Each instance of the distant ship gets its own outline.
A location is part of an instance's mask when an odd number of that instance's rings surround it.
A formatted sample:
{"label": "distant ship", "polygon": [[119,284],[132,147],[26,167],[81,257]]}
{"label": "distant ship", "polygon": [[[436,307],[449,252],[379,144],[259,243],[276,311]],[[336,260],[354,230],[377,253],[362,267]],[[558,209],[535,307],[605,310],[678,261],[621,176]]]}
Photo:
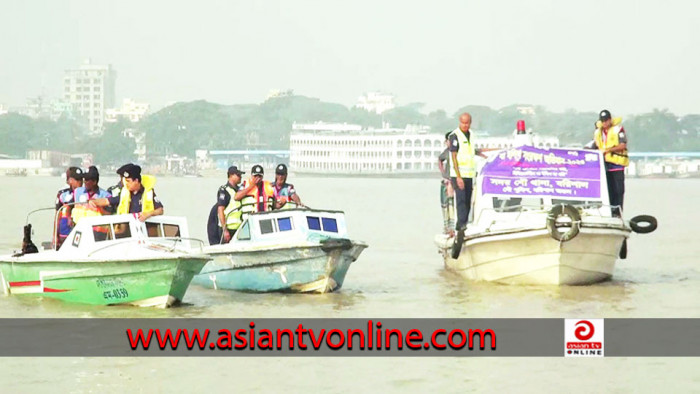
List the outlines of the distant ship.
{"label": "distant ship", "polygon": [[[434,133],[426,126],[409,125],[404,129],[391,128],[371,129],[363,129],[360,125],[318,122],[311,124],[294,124],[290,139],[290,166],[295,173],[310,174],[361,176],[422,176],[439,174],[438,157],[445,149],[444,134]],[[510,137],[486,137],[475,131],[477,137],[476,148],[510,148],[516,141]],[[559,146],[558,138],[534,136],[534,145],[543,148],[553,148]]]}

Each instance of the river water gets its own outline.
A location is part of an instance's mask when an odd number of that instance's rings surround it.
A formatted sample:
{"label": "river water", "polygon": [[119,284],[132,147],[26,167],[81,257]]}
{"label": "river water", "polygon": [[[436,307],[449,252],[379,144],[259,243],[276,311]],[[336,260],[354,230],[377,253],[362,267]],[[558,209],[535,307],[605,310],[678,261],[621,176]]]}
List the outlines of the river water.
{"label": "river water", "polygon": [[[351,267],[341,291],[325,295],[251,294],[208,290],[194,286],[188,290],[183,306],[164,310],[124,307],[92,307],[33,298],[0,296],[0,317],[245,317],[324,317],[387,318],[391,317],[512,318],[539,317],[640,318],[700,317],[700,238],[695,224],[699,223],[700,179],[627,179],[626,215],[651,214],[659,220],[659,229],[651,234],[633,234],[628,243],[628,258],[617,263],[612,281],[586,287],[510,286],[466,282],[445,271],[432,239],[442,226],[438,195],[438,179],[408,179],[291,177],[303,201],[310,207],[345,210],[351,237],[369,243],[369,247]],[[685,391],[700,390],[700,363],[698,359],[669,358],[606,359],[520,358],[475,359],[439,358],[335,358],[252,359],[164,358],[77,358],[43,359],[1,358],[0,378],[3,392],[41,388],[63,391],[165,391],[189,388],[229,391],[238,389],[348,392],[367,389],[406,390],[472,391],[514,389],[529,391],[551,390],[584,391],[641,389],[648,392],[671,388]],[[60,178],[0,177],[0,204],[6,208],[0,226],[0,254],[20,248],[26,213],[34,209],[53,205],[56,190],[62,187]],[[219,185],[226,181],[222,178],[160,178],[155,188],[169,215],[184,215],[188,218],[191,236],[206,240],[206,219]],[[35,242],[48,237],[49,212],[39,213],[33,221],[36,228]],[[104,176],[100,184],[106,188],[117,180]]]}

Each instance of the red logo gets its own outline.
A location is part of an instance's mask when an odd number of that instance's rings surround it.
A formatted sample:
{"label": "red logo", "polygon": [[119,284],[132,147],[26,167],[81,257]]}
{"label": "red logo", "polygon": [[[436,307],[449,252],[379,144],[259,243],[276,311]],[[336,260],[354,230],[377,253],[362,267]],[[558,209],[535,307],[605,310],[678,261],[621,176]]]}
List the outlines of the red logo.
{"label": "red logo", "polygon": [[586,320],[581,320],[575,324],[576,328],[574,332],[577,339],[584,341],[589,339],[593,336],[595,331],[594,327],[592,323]]}

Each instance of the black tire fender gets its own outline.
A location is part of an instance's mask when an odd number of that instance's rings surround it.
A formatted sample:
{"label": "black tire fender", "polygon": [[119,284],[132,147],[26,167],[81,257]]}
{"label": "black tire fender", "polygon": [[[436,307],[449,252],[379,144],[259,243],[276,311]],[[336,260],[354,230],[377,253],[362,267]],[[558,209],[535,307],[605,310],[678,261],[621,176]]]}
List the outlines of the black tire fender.
{"label": "black tire fender", "polygon": [[650,215],[639,215],[634,217],[629,220],[629,225],[632,230],[636,233],[643,234],[650,233],[656,230],[658,226],[657,219]]}
{"label": "black tire fender", "polygon": [[[576,208],[568,204],[562,204],[560,205],[555,205],[549,212],[546,223],[547,230],[552,238],[561,242],[567,242],[577,236],[580,230],[580,214]],[[569,230],[565,232],[560,232],[556,225],[557,219],[562,216],[568,216],[571,220],[571,225]]]}
{"label": "black tire fender", "polygon": [[459,230],[456,235],[451,250],[451,257],[454,259],[458,259],[460,255],[462,247],[464,240],[464,230]]}

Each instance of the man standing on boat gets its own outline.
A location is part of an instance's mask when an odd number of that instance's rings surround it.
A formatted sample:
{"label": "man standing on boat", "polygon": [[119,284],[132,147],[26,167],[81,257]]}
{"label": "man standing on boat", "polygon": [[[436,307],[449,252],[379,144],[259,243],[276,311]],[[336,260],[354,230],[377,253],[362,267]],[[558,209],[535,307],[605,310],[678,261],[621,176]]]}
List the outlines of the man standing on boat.
{"label": "man standing on boat", "polygon": [[280,164],[276,167],[275,174],[275,182],[273,186],[274,195],[276,200],[275,209],[289,209],[295,207],[304,207],[293,185],[286,182],[288,174],[288,167],[284,164]]}
{"label": "man standing on boat", "polygon": [[452,185],[456,196],[457,214],[457,222],[456,229],[458,232],[458,237],[463,237],[463,233],[466,228],[471,206],[471,202],[473,186],[473,180],[476,175],[476,168],[475,155],[483,156],[482,153],[474,148],[474,138],[470,129],[472,118],[470,114],[466,112],[460,115],[459,122],[459,127],[450,133],[449,142],[450,140],[449,149],[451,154],[450,167],[450,176]]}
{"label": "man standing on boat", "polygon": [[445,133],[445,150],[438,156],[438,164],[442,177],[440,187],[440,198],[443,217],[444,229],[444,233],[450,235],[454,235],[454,190],[451,183],[450,176],[450,145],[450,135],[452,132]]}
{"label": "man standing on boat", "polygon": [[141,175],[141,167],[137,165],[133,164],[127,166],[123,171],[124,186],[121,190],[120,195],[100,199],[90,200],[89,204],[94,207],[101,207],[110,206],[117,209],[115,214],[138,213],[139,220],[143,222],[149,217],[163,214],[163,205],[157,197],[153,188],[156,179],[148,175]]}
{"label": "man standing on boat", "polygon": [[72,218],[75,223],[78,223],[81,218],[88,216],[101,216],[104,212],[99,208],[91,208],[86,204],[91,200],[99,198],[107,198],[112,196],[109,192],[99,187],[99,174],[98,169],[94,166],[90,166],[87,172],[83,172],[83,182],[84,186],[78,188],[75,192],[75,199],[76,204],[72,211]]}
{"label": "man standing on boat", "polygon": [[599,115],[599,120],[596,124],[596,129],[594,132],[594,141],[596,148],[602,152],[604,157],[608,190],[609,198],[613,216],[620,217],[623,204],[625,187],[624,174],[624,168],[629,165],[629,160],[627,148],[627,140],[625,131],[621,124],[622,118],[612,118],[609,110],[602,110]]}
{"label": "man standing on boat", "polygon": [[66,172],[66,182],[69,187],[58,191],[56,200],[57,220],[55,232],[54,242],[58,248],[69,234],[74,224],[71,218],[71,212],[73,205],[76,201],[75,196],[75,191],[83,185],[83,171],[78,167],[69,167]]}
{"label": "man standing on boat", "polygon": [[111,196],[116,196],[120,194],[124,184],[123,176],[124,170],[130,166],[134,165],[133,163],[129,163],[122,166],[116,170],[116,172],[119,176],[119,180],[117,184],[112,186],[107,189],[107,192],[109,192]]}
{"label": "man standing on boat", "polygon": [[241,201],[235,200],[234,196],[240,189],[240,183],[244,172],[239,170],[237,166],[232,166],[227,170],[228,182],[220,187],[217,193],[217,201],[216,206],[218,222],[218,231],[219,235],[217,243],[228,243],[232,238],[242,222]]}
{"label": "man standing on boat", "polygon": [[264,173],[264,168],[260,165],[254,165],[251,170],[251,177],[243,182],[242,187],[235,195],[234,199],[241,202],[242,206],[241,209],[244,214],[252,212],[262,212],[271,210],[275,206],[274,191],[269,182],[263,179]]}

